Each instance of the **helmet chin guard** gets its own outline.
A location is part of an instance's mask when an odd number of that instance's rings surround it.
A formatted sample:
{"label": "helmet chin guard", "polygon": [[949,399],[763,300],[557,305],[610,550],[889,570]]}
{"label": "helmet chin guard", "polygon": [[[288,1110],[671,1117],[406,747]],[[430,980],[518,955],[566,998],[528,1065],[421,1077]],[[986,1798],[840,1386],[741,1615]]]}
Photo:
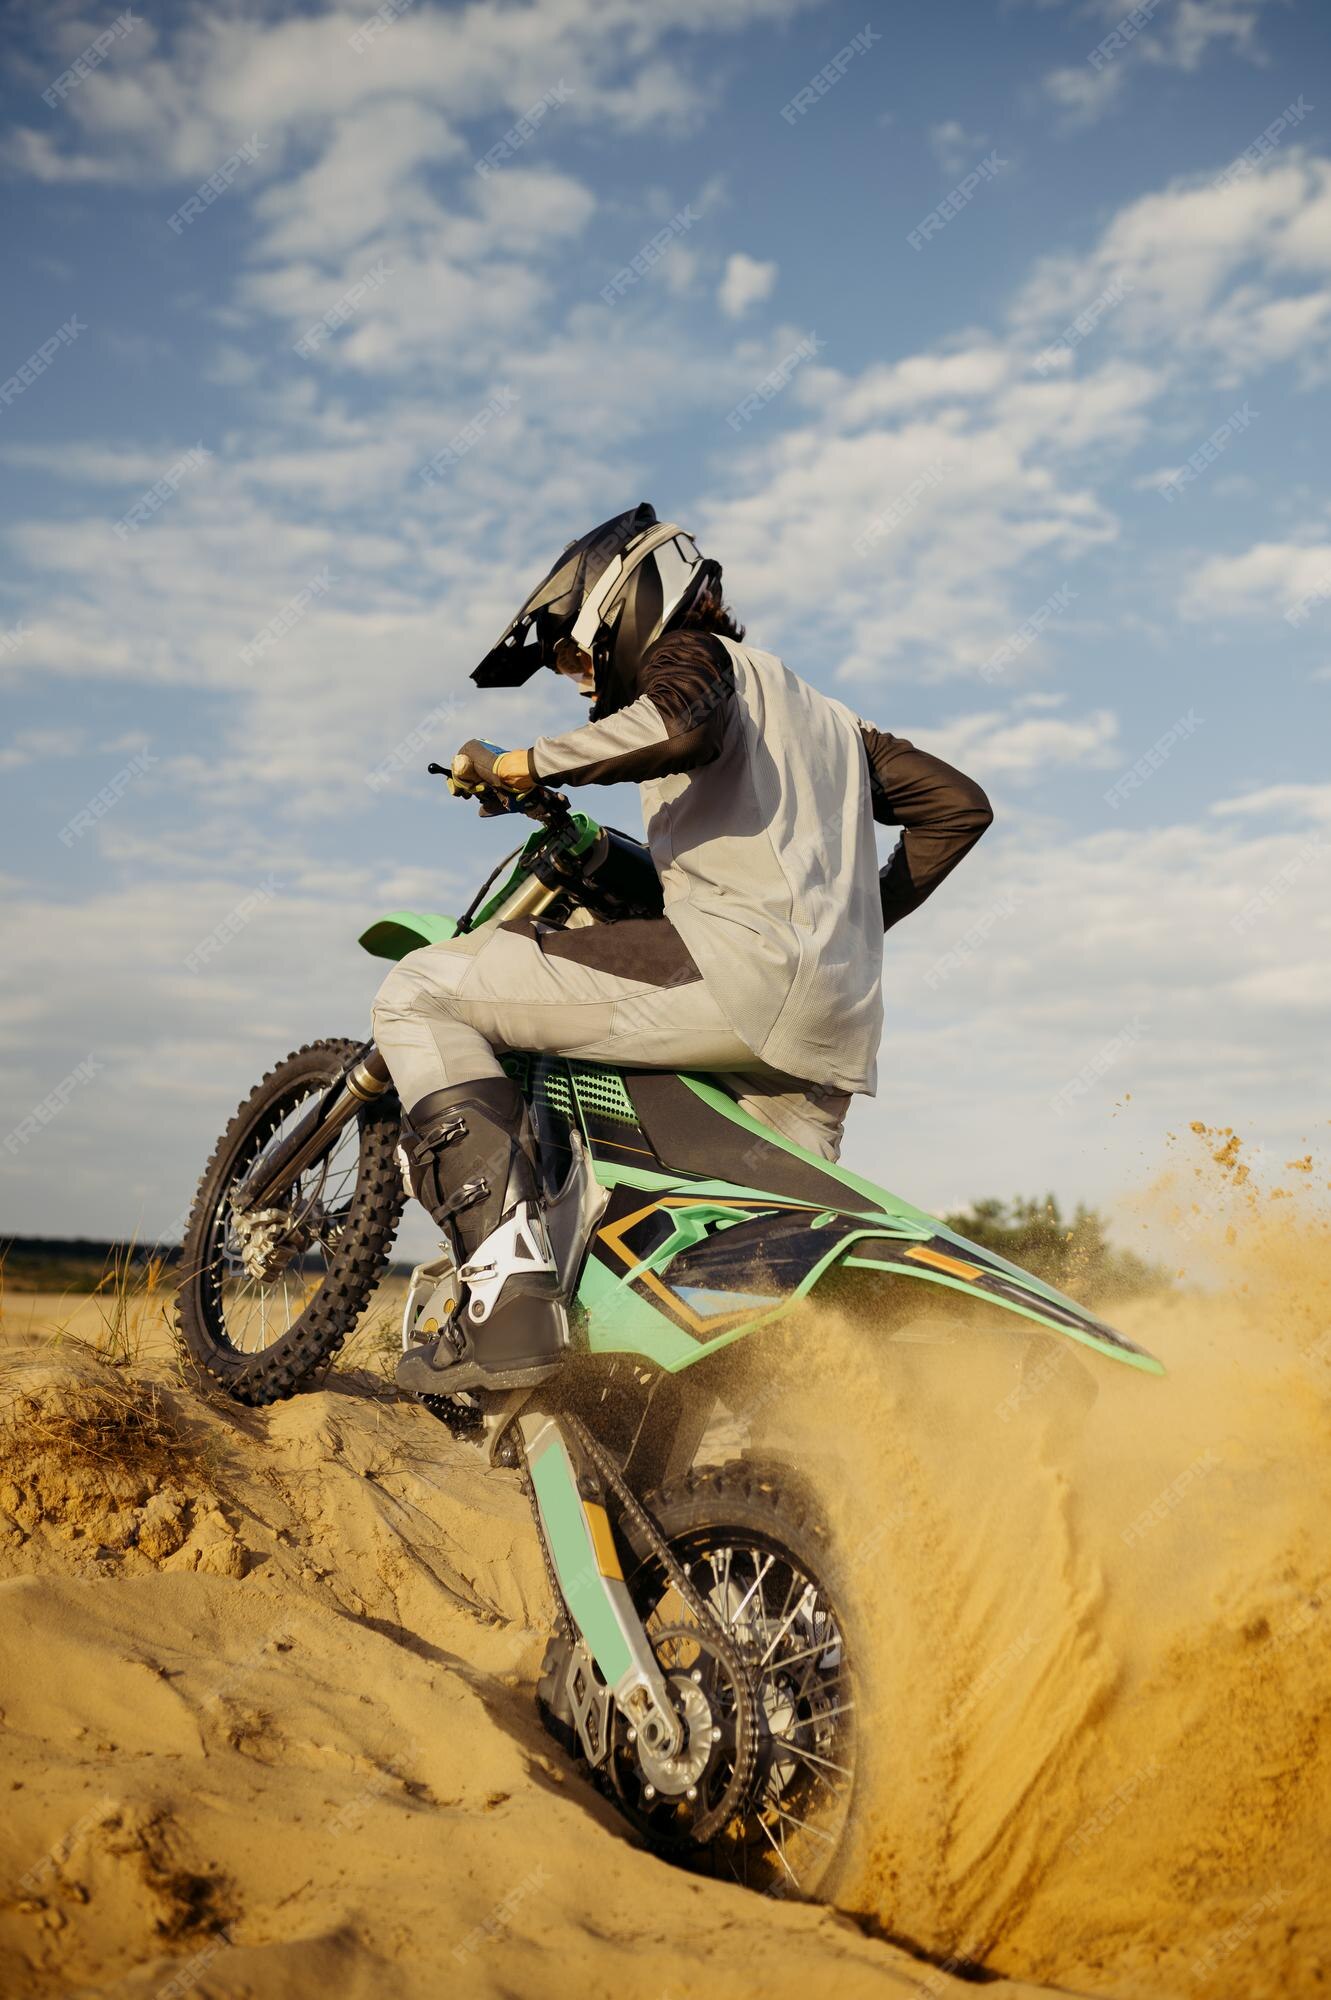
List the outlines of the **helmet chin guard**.
{"label": "helmet chin guard", "polygon": [[634,698],[639,668],[647,649],[707,593],[719,589],[721,565],[702,557],[690,535],[674,523],[659,523],[651,504],[643,502],[568,545],[471,677],[481,687],[520,686],[541,666],[556,668],[555,650],[567,639],[592,659],[597,699],[594,714],[611,714]]}

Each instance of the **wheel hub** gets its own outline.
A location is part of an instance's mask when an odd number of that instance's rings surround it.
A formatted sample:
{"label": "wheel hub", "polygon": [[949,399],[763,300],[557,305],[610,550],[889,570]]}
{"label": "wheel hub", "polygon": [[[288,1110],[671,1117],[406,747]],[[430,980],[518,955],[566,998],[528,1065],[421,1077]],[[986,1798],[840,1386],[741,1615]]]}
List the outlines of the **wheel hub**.
{"label": "wheel hub", "polygon": [[679,1797],[696,1786],[710,1759],[719,1734],[715,1729],[711,1704],[699,1680],[688,1673],[680,1672],[668,1675],[667,1682],[683,1723],[684,1735],[680,1750],[672,1755],[659,1753],[648,1746],[640,1732],[636,1738],[637,1760],[644,1778],[662,1796]]}
{"label": "wheel hub", "polygon": [[752,1786],[757,1778],[756,1759],[741,1755],[740,1745],[753,1723],[748,1710],[754,1700],[741,1666],[739,1681],[735,1677],[737,1662],[695,1625],[683,1624],[652,1632],[652,1645],[683,1726],[683,1743],[673,1755],[652,1751],[616,1709],[610,1713],[609,1779],[626,1809],[664,1850],[684,1851],[713,1838],[735,1815],[748,1811]]}
{"label": "wheel hub", "polygon": [[320,1218],[317,1209],[308,1210],[299,1224],[295,1224],[288,1210],[281,1208],[241,1211],[233,1207],[233,1221],[241,1262],[247,1276],[263,1282],[272,1282],[282,1274],[296,1257],[304,1254],[316,1237]]}

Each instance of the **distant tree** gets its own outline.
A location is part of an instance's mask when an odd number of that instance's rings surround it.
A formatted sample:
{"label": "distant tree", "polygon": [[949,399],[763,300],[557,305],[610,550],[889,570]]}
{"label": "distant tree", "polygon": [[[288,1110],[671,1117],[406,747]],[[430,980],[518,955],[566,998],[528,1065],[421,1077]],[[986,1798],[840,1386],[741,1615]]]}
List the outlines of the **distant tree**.
{"label": "distant tree", "polygon": [[1108,1242],[1106,1220],[1094,1209],[1079,1203],[1070,1220],[1065,1219],[1052,1193],[1042,1201],[1022,1196],[1008,1201],[995,1198],[975,1199],[968,1209],[945,1216],[948,1226],[983,1248],[991,1249],[1061,1290],[1085,1299],[1123,1298],[1157,1289],[1168,1280],[1164,1269]]}

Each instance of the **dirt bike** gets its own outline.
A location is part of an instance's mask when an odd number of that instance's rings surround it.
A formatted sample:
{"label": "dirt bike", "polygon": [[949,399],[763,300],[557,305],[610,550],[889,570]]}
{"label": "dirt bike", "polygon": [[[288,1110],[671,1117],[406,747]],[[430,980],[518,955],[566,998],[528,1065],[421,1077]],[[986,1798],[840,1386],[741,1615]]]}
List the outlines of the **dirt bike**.
{"label": "dirt bike", "polygon": [[[544,1387],[429,1399],[433,1412],[495,1464],[519,1469],[532,1502],[558,1615],[537,1690],[545,1722],[654,1849],[771,1891],[806,1896],[826,1887],[845,1845],[863,1754],[857,1739],[854,1605],[820,1504],[792,1464],[745,1450],[718,1465],[701,1451],[717,1413],[733,1404],[732,1365],[800,1302],[834,1285],[875,1336],[887,1336],[924,1298],[973,1300],[1137,1369],[1161,1373],[1160,1363],[1069,1298],[850,1170],[804,1150],[755,1120],[707,1076],[617,1067],[516,1051],[503,1058],[531,1105],[549,1231],[569,1312],[572,1352]],[[203,1176],[184,1240],[176,1325],[188,1356],[238,1401],[261,1405],[290,1395],[333,1355],[356,1324],[386,1266],[407,1193],[400,1107],[374,1044],[330,1039],[297,1050],[266,1076],[231,1120]],[[398,910],[370,925],[360,943],[385,959],[483,927],[519,919],[569,926],[661,913],[661,889],[646,849],[539,786],[515,802],[473,787],[484,808],[522,811],[538,823],[458,919]],[[407,1284],[402,1341],[433,1337],[458,1288],[452,1244]]]}

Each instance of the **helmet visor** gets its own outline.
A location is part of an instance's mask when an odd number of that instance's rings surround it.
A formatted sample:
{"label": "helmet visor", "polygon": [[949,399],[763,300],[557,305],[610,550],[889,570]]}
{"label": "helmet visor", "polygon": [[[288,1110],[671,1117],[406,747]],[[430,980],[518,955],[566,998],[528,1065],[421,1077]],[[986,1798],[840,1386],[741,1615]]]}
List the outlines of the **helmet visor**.
{"label": "helmet visor", "polygon": [[554,649],[560,639],[568,636],[590,588],[627,544],[656,522],[655,510],[646,502],[604,523],[565,548],[470,677],[480,687],[523,685],[542,665],[554,667]]}

